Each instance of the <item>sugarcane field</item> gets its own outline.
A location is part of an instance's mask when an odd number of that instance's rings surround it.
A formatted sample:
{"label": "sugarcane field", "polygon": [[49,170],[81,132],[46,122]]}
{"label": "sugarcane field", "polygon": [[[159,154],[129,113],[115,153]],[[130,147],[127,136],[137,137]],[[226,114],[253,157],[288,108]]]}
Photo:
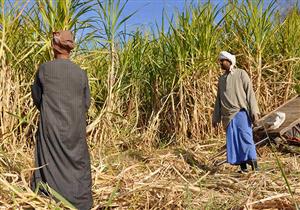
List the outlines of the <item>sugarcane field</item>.
{"label": "sugarcane field", "polygon": [[300,0],[96,0],[0,0],[0,209],[39,209],[44,210],[75,209],[84,210],[129,209],[246,210],[300,210]]}

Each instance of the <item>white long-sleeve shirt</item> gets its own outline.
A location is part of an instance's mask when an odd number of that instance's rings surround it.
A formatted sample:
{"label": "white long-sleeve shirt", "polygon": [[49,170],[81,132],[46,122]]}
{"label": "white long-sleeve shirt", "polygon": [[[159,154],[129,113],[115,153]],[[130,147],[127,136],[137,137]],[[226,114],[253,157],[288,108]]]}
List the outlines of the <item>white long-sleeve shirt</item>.
{"label": "white long-sleeve shirt", "polygon": [[213,116],[213,122],[218,123],[222,121],[225,128],[226,128],[237,112],[238,113],[241,109],[245,109],[251,117],[254,114],[259,114],[259,110],[253,89],[252,84],[248,75],[246,71],[238,68],[234,68],[228,73],[224,73],[219,79],[218,86],[218,90],[215,104]]}

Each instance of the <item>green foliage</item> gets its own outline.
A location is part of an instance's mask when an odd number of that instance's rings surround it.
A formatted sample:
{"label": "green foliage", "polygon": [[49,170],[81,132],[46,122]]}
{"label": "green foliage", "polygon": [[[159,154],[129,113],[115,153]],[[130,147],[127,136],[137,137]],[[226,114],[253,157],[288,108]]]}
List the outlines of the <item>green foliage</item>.
{"label": "green foliage", "polygon": [[67,200],[61,195],[52,188],[49,185],[42,182],[40,182],[37,187],[36,192],[37,193],[39,189],[42,189],[47,192],[56,199],[59,203],[63,204],[64,207],[68,207],[70,209],[76,209],[76,207],[75,207]]}

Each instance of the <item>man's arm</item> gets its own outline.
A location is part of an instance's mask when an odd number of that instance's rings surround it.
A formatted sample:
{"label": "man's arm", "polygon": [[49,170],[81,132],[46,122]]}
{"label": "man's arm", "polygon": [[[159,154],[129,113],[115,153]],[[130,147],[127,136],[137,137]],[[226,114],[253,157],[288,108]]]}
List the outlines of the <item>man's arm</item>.
{"label": "man's arm", "polygon": [[246,94],[246,98],[249,108],[250,113],[252,118],[252,122],[255,123],[258,119],[258,115],[260,114],[256,98],[255,93],[253,89],[252,83],[248,75],[244,70],[243,73],[243,78],[242,76],[243,82],[243,86]]}
{"label": "man's arm", "polygon": [[85,76],[84,81],[85,79],[84,83],[85,81],[84,92],[84,96],[85,106],[86,112],[87,112],[90,106],[91,102],[90,90],[89,85],[88,78],[86,72],[84,72],[84,78]]}
{"label": "man's arm", "polygon": [[39,69],[36,74],[34,82],[32,88],[31,93],[34,104],[37,108],[39,111],[41,106],[42,100],[42,96],[43,90],[42,85],[40,79],[40,69]]}

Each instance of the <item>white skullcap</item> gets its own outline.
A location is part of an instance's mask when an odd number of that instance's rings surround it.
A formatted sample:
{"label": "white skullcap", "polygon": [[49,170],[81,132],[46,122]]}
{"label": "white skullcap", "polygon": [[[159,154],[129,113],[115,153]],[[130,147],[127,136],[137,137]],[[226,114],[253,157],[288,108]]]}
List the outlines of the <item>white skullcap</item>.
{"label": "white skullcap", "polygon": [[231,63],[231,68],[236,65],[236,59],[235,55],[231,54],[230,53],[226,51],[222,51],[221,53],[220,51],[219,60],[225,59],[230,61]]}

